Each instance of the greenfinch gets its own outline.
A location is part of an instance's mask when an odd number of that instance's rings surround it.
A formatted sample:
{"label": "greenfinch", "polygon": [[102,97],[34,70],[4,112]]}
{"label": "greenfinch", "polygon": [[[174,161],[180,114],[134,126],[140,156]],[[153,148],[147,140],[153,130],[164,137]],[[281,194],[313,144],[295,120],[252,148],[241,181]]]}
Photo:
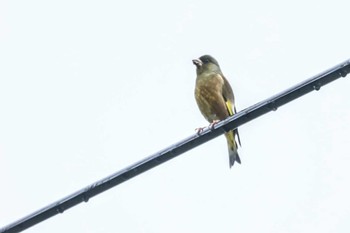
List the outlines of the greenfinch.
{"label": "greenfinch", "polygon": [[[234,101],[234,95],[231,87],[228,81],[224,76],[216,59],[209,55],[205,55],[197,59],[191,60],[196,67],[196,73],[195,98],[200,111],[207,121],[212,125],[237,113]],[[238,130],[236,129],[224,133],[227,140],[229,156],[229,165],[231,169],[235,162],[241,163],[241,161],[237,151],[238,147],[236,140],[236,136],[240,145],[240,140]]]}

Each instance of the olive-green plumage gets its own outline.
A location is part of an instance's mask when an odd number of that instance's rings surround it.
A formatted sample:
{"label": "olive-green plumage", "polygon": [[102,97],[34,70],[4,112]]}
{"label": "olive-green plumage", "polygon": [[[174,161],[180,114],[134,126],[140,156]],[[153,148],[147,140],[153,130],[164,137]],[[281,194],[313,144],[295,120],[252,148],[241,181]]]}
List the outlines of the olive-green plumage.
{"label": "olive-green plumage", "polygon": [[[194,59],[193,63],[196,67],[197,76],[195,90],[195,98],[198,106],[203,116],[211,123],[224,119],[236,113],[236,109],[234,103],[234,97],[232,89],[229,83],[222,73],[222,72],[218,63],[211,55],[204,55],[198,59]],[[229,155],[229,162],[230,168],[233,166],[235,161],[241,163],[237,150],[238,146],[234,136],[237,136],[240,145],[240,141],[238,131],[237,129],[224,133],[227,140]]]}

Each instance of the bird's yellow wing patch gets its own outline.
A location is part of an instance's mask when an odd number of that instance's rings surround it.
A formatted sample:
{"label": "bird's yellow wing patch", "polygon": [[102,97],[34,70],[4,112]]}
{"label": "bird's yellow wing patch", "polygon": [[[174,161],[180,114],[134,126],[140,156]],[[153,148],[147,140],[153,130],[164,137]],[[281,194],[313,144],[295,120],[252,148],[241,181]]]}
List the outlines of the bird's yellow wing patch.
{"label": "bird's yellow wing patch", "polygon": [[231,101],[230,100],[226,100],[225,103],[225,104],[230,116],[232,116],[234,114],[232,106],[233,106]]}
{"label": "bird's yellow wing patch", "polygon": [[[225,104],[230,116],[234,115],[237,112],[235,107],[233,108],[232,109],[233,105],[232,102],[230,100],[226,100],[225,103]],[[241,145],[240,139],[238,131],[238,129],[235,129],[233,132],[235,133],[231,135],[227,135],[228,138],[232,138],[233,137],[234,139],[234,135],[237,135],[239,145]],[[236,146],[236,144],[235,140],[232,141],[234,141],[233,145]]]}

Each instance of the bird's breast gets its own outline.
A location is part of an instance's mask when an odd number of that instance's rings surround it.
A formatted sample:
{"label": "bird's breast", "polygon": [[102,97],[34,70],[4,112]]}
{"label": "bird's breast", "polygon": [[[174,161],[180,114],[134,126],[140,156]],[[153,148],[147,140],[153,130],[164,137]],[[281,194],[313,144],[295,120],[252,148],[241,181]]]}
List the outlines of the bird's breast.
{"label": "bird's breast", "polygon": [[224,105],[224,101],[220,91],[212,86],[204,85],[198,85],[195,90],[195,98],[198,106],[203,116],[210,122],[214,121],[215,120],[221,120],[226,118],[227,117],[227,113]]}

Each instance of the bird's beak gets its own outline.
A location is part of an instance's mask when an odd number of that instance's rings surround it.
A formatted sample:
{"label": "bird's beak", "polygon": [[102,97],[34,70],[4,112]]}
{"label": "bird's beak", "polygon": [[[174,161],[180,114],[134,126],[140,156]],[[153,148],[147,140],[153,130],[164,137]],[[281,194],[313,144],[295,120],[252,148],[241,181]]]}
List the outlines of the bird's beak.
{"label": "bird's beak", "polygon": [[201,60],[197,59],[193,59],[192,61],[194,65],[198,68],[202,66],[202,64],[203,64]]}

